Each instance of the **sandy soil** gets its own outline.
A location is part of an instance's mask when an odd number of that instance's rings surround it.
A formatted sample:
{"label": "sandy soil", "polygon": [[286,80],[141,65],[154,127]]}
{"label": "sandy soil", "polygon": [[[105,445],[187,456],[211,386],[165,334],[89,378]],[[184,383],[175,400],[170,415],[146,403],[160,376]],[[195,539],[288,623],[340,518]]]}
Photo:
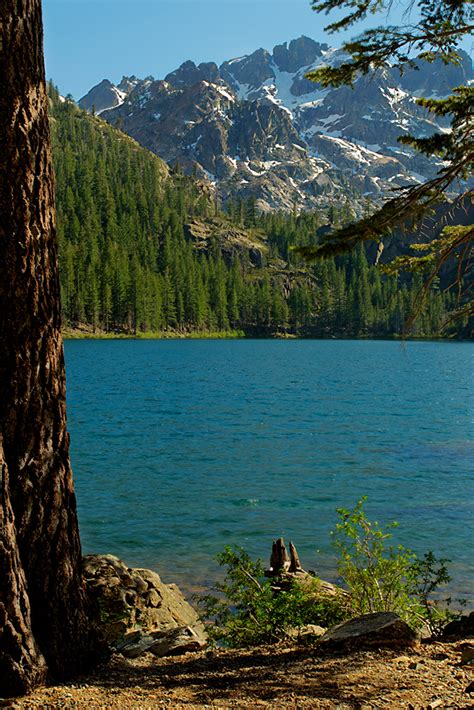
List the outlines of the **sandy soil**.
{"label": "sandy soil", "polygon": [[425,710],[456,708],[474,708],[474,666],[460,665],[462,641],[450,643],[425,643],[407,652],[388,650],[359,651],[348,655],[319,656],[314,649],[284,646],[259,648],[246,651],[210,651],[170,658],[157,659],[148,654],[137,660],[127,660],[117,655],[93,673],[68,684],[41,689],[26,698],[0,703],[4,707],[16,709],[79,708],[95,709],[196,708],[314,708],[355,708],[367,710],[371,708]]}

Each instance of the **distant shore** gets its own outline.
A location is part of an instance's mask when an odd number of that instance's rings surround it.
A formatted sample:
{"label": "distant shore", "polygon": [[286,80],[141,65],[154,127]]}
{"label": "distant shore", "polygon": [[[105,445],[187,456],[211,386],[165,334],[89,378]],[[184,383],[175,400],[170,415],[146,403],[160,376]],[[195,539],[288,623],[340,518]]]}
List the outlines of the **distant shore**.
{"label": "distant shore", "polygon": [[319,340],[374,340],[415,341],[435,341],[460,342],[464,340],[451,337],[415,335],[404,335],[398,334],[378,336],[373,334],[360,336],[339,334],[329,335],[307,335],[281,331],[275,332],[247,333],[243,330],[207,331],[180,331],[174,330],[137,332],[107,331],[84,325],[77,327],[64,327],[62,331],[64,340],[82,340],[86,339],[97,340],[138,340],[181,339],[249,339]]}
{"label": "distant shore", "polygon": [[62,332],[64,339],[72,340],[85,339],[128,339],[198,339],[227,339],[246,338],[245,332],[239,330],[223,331],[192,331],[186,332],[170,330],[164,331],[157,331],[130,333],[120,332],[108,332],[98,329],[93,329],[89,327],[81,327],[75,328],[65,327]]}

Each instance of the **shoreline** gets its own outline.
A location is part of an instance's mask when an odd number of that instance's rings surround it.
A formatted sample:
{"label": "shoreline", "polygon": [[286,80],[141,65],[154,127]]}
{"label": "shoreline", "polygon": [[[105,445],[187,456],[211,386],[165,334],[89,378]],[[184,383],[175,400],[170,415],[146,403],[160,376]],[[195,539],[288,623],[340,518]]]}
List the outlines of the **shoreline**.
{"label": "shoreline", "polygon": [[190,331],[186,332],[172,331],[156,331],[131,333],[117,332],[107,332],[100,330],[94,331],[88,328],[73,328],[65,327],[62,331],[63,340],[235,340],[239,339],[246,340],[302,340],[367,341],[422,342],[471,343],[472,339],[437,336],[397,335],[378,336],[374,335],[355,336],[333,335],[322,336],[308,335],[299,335],[291,333],[274,333],[250,334],[241,330],[219,331]]}
{"label": "shoreline", "polygon": [[62,333],[64,340],[158,340],[173,339],[178,340],[191,339],[238,339],[246,337],[243,331],[199,331],[182,333],[175,331],[142,332],[132,333],[114,333],[102,331],[91,331],[87,329],[77,328],[63,328]]}

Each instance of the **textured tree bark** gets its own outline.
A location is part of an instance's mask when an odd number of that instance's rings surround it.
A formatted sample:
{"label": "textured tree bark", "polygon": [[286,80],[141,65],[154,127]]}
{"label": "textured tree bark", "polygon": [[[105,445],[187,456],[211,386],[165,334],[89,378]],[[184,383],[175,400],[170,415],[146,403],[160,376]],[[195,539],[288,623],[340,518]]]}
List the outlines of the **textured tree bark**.
{"label": "textured tree bark", "polygon": [[[3,626],[17,624],[15,616],[19,607],[22,614],[19,642],[27,663],[16,667],[16,675],[23,673],[24,678],[15,680],[26,689],[44,678],[44,656],[50,676],[58,678],[77,672],[88,658],[89,639],[81,572],[81,552],[69,455],[69,441],[66,424],[64,359],[60,327],[60,301],[54,211],[54,193],[44,70],[41,7],[40,0],[0,0],[0,135],[2,140],[0,174],[0,433],[3,439],[4,468],[2,507],[1,529],[2,555],[8,562],[6,577],[1,559]],[[8,658],[13,656],[7,633],[0,634],[1,679]],[[14,685],[2,689],[3,694],[16,692]]]}
{"label": "textured tree bark", "polygon": [[31,617],[25,577],[18,551],[13,512],[10,504],[8,470],[3,458],[2,442],[0,438],[0,617],[0,695],[9,694],[21,694],[29,691],[36,685],[45,682],[47,670],[46,663],[38,648],[31,631]]}

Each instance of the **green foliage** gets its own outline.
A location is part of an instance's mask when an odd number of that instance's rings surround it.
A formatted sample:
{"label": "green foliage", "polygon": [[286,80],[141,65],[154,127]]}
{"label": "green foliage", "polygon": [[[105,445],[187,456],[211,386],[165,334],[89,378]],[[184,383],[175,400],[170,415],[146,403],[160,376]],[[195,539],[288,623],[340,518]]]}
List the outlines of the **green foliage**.
{"label": "green foliage", "polygon": [[349,591],[328,595],[317,578],[290,579],[287,575],[280,578],[265,578],[262,561],[253,561],[243,548],[226,546],[216,559],[226,570],[224,580],[215,584],[215,593],[196,597],[210,637],[216,642],[229,647],[241,647],[278,642],[288,636],[295,637],[298,630],[309,624],[330,627],[347,619],[368,613],[392,611],[396,613],[414,628],[424,628],[434,635],[439,634],[448,622],[458,617],[460,612],[451,610],[451,598],[439,599],[438,588],[450,582],[447,566],[450,560],[436,558],[432,551],[419,558],[409,548],[389,543],[398,524],[394,521],[383,527],[377,522],[369,521],[364,511],[364,505],[367,498],[363,496],[352,511],[341,508],[337,510],[339,521],[331,535],[339,560],[338,571]]}
{"label": "green foliage", "polygon": [[394,521],[383,528],[376,522],[368,521],[364,511],[364,504],[367,498],[363,496],[352,511],[341,508],[337,510],[339,520],[331,536],[340,560],[338,567],[340,575],[349,588],[352,616],[383,611],[391,611],[398,614],[413,627],[427,627],[431,633],[438,633],[447,622],[457,615],[449,611],[450,600],[445,600],[444,605],[431,598],[440,586],[451,580],[447,570],[448,559],[438,560],[432,552],[426,553],[421,561],[409,548],[387,544],[392,537],[392,530],[398,526]]}
{"label": "green foliage", "polygon": [[[413,595],[415,602],[413,613],[429,630],[432,634],[437,635],[441,633],[445,625],[450,621],[459,618],[460,612],[451,610],[452,598],[448,597],[441,602],[433,601],[432,597],[437,591],[439,587],[449,583],[451,579],[447,566],[450,561],[444,558],[437,559],[431,551],[424,554],[423,559],[414,559],[411,571],[411,581],[413,589]],[[456,600],[461,605],[465,605],[465,600]]]}
{"label": "green foliage", "polygon": [[[385,66],[388,60],[403,72],[408,67],[416,67],[416,57],[432,63],[439,58],[445,63],[459,63],[459,56],[456,50],[461,39],[474,31],[474,13],[471,0],[419,0],[415,3],[408,4],[402,20],[407,24],[399,26],[387,24],[367,30],[352,40],[343,43],[343,49],[351,58],[337,67],[325,67],[312,73],[310,78],[327,86],[336,86],[351,83],[358,74],[366,74],[375,69]],[[343,17],[327,26],[325,30],[332,33],[348,28],[372,14],[383,12],[389,13],[391,6],[391,0],[312,0],[312,6],[315,11],[327,14],[334,10],[349,11]],[[411,21],[410,14],[416,8],[420,14],[416,23]]]}
{"label": "green foliage", "polygon": [[352,511],[341,508],[337,510],[339,520],[332,535],[334,545],[340,558],[339,573],[349,588],[351,595],[351,607],[354,615],[384,611],[395,611],[405,616],[410,604],[410,593],[406,581],[415,557],[411,551],[400,546],[396,548],[386,546],[386,541],[392,537],[390,530],[396,523],[389,524],[384,531],[377,522],[372,523],[366,518],[363,508],[365,497],[360,500]]}
{"label": "green foliage", "polygon": [[440,237],[427,243],[412,244],[411,249],[417,255],[405,255],[395,258],[388,264],[381,267],[384,272],[397,277],[400,271],[423,274],[425,278],[423,286],[414,302],[408,326],[411,327],[423,308],[426,298],[426,293],[437,281],[440,267],[450,260],[455,260],[457,267],[457,275],[456,284],[458,293],[457,302],[461,305],[448,314],[446,324],[455,320],[467,326],[469,317],[474,311],[474,301],[472,297],[472,283],[469,279],[466,283],[459,275],[468,268],[466,264],[472,259],[471,244],[474,237],[474,228],[470,226],[444,227],[441,233]]}
{"label": "green foliage", "polygon": [[[452,192],[461,192],[467,188],[462,183],[472,172],[474,165],[474,87],[462,86],[453,89],[453,95],[441,100],[421,98],[417,103],[435,115],[451,117],[451,131],[438,132],[428,137],[420,138],[410,135],[401,136],[400,141],[427,155],[441,156],[444,161],[436,177],[421,185],[406,188],[371,215],[351,224],[332,230],[324,244],[300,248],[298,252],[309,259],[324,258],[348,252],[367,240],[378,241],[411,223],[417,223],[434,205],[452,200]],[[407,6],[403,19],[406,24],[399,26],[386,25],[366,30],[355,39],[342,45],[350,59],[335,67],[324,66],[308,74],[309,78],[326,86],[352,85],[358,77],[390,66],[391,71],[396,67],[402,75],[409,68],[418,69],[417,60],[458,64],[461,60],[457,49],[461,39],[474,31],[474,10],[472,0],[419,0]],[[313,0],[312,7],[318,12],[328,13],[333,10],[348,11],[342,18],[326,27],[326,31],[335,32],[347,28],[370,15],[383,10],[390,11],[391,0]],[[474,302],[463,294],[464,284],[470,279],[468,259],[464,264],[465,269],[458,269],[454,282],[456,302],[448,322],[460,315],[465,319],[474,314]],[[411,327],[421,313],[421,304],[427,300],[432,281],[429,277],[415,299],[417,307],[408,317],[406,326]],[[468,250],[472,247],[473,229],[465,232],[459,246]],[[439,274],[445,262],[441,257],[434,264],[432,278]],[[454,199],[454,203],[461,204],[472,192],[465,192]],[[416,10],[420,13],[416,23],[410,22],[410,13]]]}
{"label": "green foliage", "polygon": [[239,647],[278,642],[293,631],[307,624],[333,625],[345,618],[344,603],[337,597],[327,597],[318,594],[318,579],[313,584],[303,586],[295,582],[285,590],[275,590],[275,580],[265,579],[263,566],[260,560],[254,562],[242,548],[226,546],[223,552],[217,558],[220,565],[227,568],[224,581],[216,584],[215,589],[218,595],[208,595],[198,598],[204,620],[213,622],[207,626],[209,634],[215,641],[231,647]]}

